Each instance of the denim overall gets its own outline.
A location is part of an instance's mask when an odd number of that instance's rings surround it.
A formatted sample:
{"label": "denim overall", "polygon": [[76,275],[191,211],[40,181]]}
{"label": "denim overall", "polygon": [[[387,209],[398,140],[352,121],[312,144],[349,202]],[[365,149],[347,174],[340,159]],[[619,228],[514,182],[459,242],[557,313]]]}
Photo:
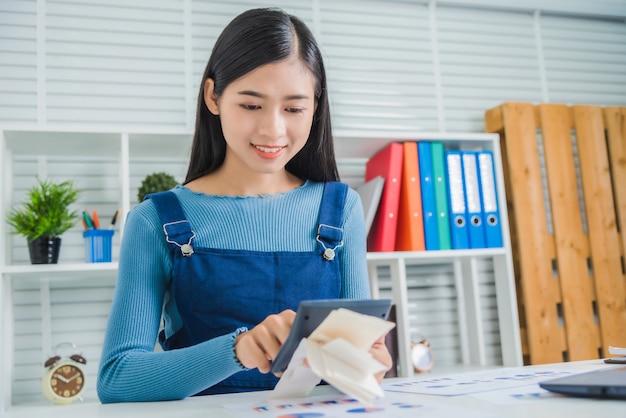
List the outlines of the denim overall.
{"label": "denim overall", "polygon": [[[173,259],[173,293],[182,321],[182,328],[169,338],[165,338],[163,330],[158,338],[165,351],[194,345],[207,340],[230,333],[241,327],[253,328],[268,316],[289,308],[295,311],[300,300],[314,299],[339,298],[341,283],[339,264],[334,250],[343,245],[341,223],[348,188],[344,183],[330,182],[325,184],[316,231],[317,249],[311,252],[268,252],[194,247],[195,233],[191,224],[186,218],[176,195],[169,191],[149,195],[157,207]],[[239,372],[198,394],[212,394],[272,389],[278,380],[272,373],[262,374],[256,369]]]}

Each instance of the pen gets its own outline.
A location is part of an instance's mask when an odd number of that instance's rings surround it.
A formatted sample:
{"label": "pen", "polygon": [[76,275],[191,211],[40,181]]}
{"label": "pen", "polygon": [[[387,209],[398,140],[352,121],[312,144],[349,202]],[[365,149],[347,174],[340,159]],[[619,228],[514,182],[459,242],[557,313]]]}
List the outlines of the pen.
{"label": "pen", "polygon": [[119,215],[120,209],[118,209],[115,213],[111,221],[111,227],[112,229],[115,224]]}
{"label": "pen", "polygon": [[96,229],[99,229],[100,227],[100,223],[98,214],[96,210],[94,210],[93,213],[93,224]]}
{"label": "pen", "polygon": [[86,225],[87,229],[93,229],[93,225],[89,216],[86,211],[82,211],[83,221],[84,219],[84,224]]}

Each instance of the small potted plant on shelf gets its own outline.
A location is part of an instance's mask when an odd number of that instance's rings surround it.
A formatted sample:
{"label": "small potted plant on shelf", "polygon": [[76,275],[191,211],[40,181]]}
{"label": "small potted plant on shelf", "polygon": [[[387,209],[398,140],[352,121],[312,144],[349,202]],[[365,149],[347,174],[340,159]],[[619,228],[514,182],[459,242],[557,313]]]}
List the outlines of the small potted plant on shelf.
{"label": "small potted plant on shelf", "polygon": [[172,188],[178,184],[174,177],[168,173],[162,172],[157,172],[148,175],[144,178],[138,190],[138,202],[142,202],[146,195],[159,192],[168,190]]}
{"label": "small potted plant on shelf", "polygon": [[7,221],[14,229],[13,234],[18,234],[24,236],[28,243],[30,259],[32,264],[55,264],[58,260],[61,241],[60,236],[75,224],[77,217],[77,211],[70,211],[70,206],[77,201],[80,191],[76,189],[71,181],[56,182],[37,179],[37,184],[30,189],[27,195],[27,200],[21,209],[13,208],[8,215]]}

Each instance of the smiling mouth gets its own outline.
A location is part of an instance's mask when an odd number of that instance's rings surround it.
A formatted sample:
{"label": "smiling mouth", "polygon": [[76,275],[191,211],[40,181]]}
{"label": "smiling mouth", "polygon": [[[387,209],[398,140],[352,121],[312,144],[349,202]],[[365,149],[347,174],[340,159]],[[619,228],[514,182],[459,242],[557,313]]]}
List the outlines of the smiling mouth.
{"label": "smiling mouth", "polygon": [[251,144],[253,147],[260,151],[267,153],[276,153],[280,151],[286,147],[284,146],[270,147],[262,146]]}

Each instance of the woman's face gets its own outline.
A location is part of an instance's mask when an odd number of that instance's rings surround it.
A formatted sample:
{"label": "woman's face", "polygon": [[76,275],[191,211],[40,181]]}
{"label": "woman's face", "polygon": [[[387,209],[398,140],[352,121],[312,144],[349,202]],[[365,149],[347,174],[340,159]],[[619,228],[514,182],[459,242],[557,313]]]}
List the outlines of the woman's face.
{"label": "woman's face", "polygon": [[213,93],[213,80],[208,79],[205,85],[205,102],[212,113],[219,114],[227,146],[224,167],[228,167],[259,174],[270,174],[283,171],[286,164],[304,147],[309,135],[316,106],[314,94],[315,81],[313,74],[299,58],[291,57],[285,60],[259,67],[229,84],[217,99]]}

